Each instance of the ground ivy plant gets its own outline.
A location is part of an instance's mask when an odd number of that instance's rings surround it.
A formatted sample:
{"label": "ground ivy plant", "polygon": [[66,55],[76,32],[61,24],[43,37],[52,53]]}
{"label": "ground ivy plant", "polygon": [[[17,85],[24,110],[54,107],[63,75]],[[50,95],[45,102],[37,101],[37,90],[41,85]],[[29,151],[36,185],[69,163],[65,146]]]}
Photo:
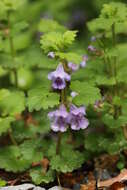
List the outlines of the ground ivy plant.
{"label": "ground ivy plant", "polygon": [[[34,17],[41,10],[38,5],[35,10],[35,5],[26,0],[21,1],[15,0],[0,0],[0,143],[0,169],[4,169],[7,172],[20,173],[28,173],[29,179],[38,184],[53,182],[62,173],[72,172],[82,166],[87,160],[92,159],[105,152],[109,154],[120,154],[119,159],[118,168],[124,161],[122,151],[127,148],[127,105],[126,100],[127,96],[126,79],[126,58],[127,44],[125,43],[126,35],[126,30],[127,8],[125,4],[119,3],[110,3],[104,5],[98,18],[88,22],[88,28],[91,33],[91,38],[87,50],[81,50],[75,42],[78,31],[69,30],[55,21],[48,19],[40,19],[39,24]],[[24,16],[28,7],[33,19],[33,20]],[[0,181],[2,185],[7,184],[1,176]]]}

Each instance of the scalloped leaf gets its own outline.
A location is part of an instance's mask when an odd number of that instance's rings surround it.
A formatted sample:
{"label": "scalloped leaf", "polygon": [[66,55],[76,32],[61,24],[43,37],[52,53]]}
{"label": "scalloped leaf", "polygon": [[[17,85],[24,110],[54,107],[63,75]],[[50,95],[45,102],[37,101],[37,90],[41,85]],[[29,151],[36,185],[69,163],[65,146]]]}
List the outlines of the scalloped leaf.
{"label": "scalloped leaf", "polygon": [[7,117],[5,118],[0,118],[0,136],[4,133],[8,131],[8,130],[11,126],[11,122],[12,122],[16,119],[12,117]]}
{"label": "scalloped leaf", "polygon": [[123,23],[126,21],[127,17],[127,6],[125,4],[117,2],[112,2],[108,4],[104,4],[100,14],[99,18],[93,20],[89,22],[88,23],[88,27],[90,31],[94,33],[94,32],[103,31],[108,31],[112,28],[111,27],[113,24],[114,23],[119,26],[120,23],[124,24]]}
{"label": "scalloped leaf", "polygon": [[74,150],[67,149],[67,150],[61,153],[61,155],[56,155],[52,157],[50,164],[52,169],[57,171],[60,172],[66,173],[67,172],[71,172],[75,169],[79,168],[83,164],[85,159],[83,154],[77,151],[72,151]]}
{"label": "scalloped leaf", "polygon": [[36,140],[35,139],[31,140],[27,140],[23,143],[20,145],[20,149],[22,156],[22,157],[24,160],[28,160],[31,165],[33,162],[38,162],[42,160],[43,158],[43,154],[41,148],[41,144],[40,140]]}
{"label": "scalloped leaf", "polygon": [[14,91],[10,92],[9,90],[5,89],[1,89],[0,92],[0,109],[2,113],[2,115],[8,115],[8,114],[12,116],[13,116],[22,112],[23,110],[24,112],[25,106],[25,96],[23,92],[19,91]]}
{"label": "scalloped leaf", "polygon": [[29,168],[30,165],[28,160],[24,160],[22,157],[20,150],[18,146],[6,146],[8,147],[0,148],[0,164],[1,162],[0,167],[1,169],[5,169],[7,171],[19,172],[24,171]]}
{"label": "scalloped leaf", "polygon": [[41,45],[41,48],[45,51],[43,52],[47,53],[51,51],[56,51],[54,52],[62,51],[66,48],[70,46],[73,42],[75,39],[76,35],[76,31],[67,31],[63,34],[59,32],[50,32],[43,35],[42,36],[40,41]]}
{"label": "scalloped leaf", "polygon": [[38,29],[40,32],[44,32],[44,33],[52,31],[56,31],[55,32],[57,31],[60,32],[58,31],[63,32],[66,30],[64,26],[60,25],[59,23],[54,20],[48,19],[41,19],[39,24]]}
{"label": "scalloped leaf", "polygon": [[109,127],[109,128],[114,129],[124,126],[127,124],[127,117],[123,115],[119,116],[118,119],[114,119],[112,115],[109,115],[108,113],[104,115],[102,119],[103,122],[105,122],[103,123]]}
{"label": "scalloped leaf", "polygon": [[59,95],[55,93],[49,92],[48,93],[48,89],[44,89],[44,87],[40,87],[40,88],[33,89],[28,92],[28,95],[27,104],[30,112],[34,111],[32,110],[37,110],[37,111],[43,108],[44,109],[52,108],[53,107],[59,104]]}
{"label": "scalloped leaf", "polygon": [[55,172],[52,170],[47,170],[49,171],[44,174],[43,173],[43,168],[39,167],[40,168],[35,168],[30,171],[30,175],[32,179],[33,182],[38,185],[42,183],[46,183],[53,182],[55,177]]}
{"label": "scalloped leaf", "polygon": [[58,56],[60,60],[66,60],[68,62],[72,62],[78,64],[80,64],[82,60],[82,56],[76,53],[72,52],[62,53],[64,52],[58,52],[57,51],[56,56]]}
{"label": "scalloped leaf", "polygon": [[94,104],[96,100],[102,99],[101,98],[101,96],[99,88],[96,87],[91,84],[85,82],[75,81],[71,83],[71,90],[76,92],[78,93],[78,97],[77,95],[74,99],[73,97],[73,102],[78,105],[86,105],[86,106],[90,104]]}

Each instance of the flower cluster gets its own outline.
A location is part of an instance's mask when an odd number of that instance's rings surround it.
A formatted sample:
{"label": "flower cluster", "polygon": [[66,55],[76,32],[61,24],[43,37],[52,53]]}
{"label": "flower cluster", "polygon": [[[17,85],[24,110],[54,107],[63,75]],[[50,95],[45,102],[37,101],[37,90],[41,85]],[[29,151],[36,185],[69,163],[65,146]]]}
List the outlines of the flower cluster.
{"label": "flower cluster", "polygon": [[87,128],[88,124],[89,124],[88,119],[84,117],[86,115],[85,108],[86,107],[82,107],[84,106],[78,108],[74,105],[71,105],[70,108],[70,112],[67,112],[66,108],[63,104],[61,105],[60,105],[59,109],[55,111],[50,112],[48,115],[48,116],[51,121],[51,129],[56,132],[61,131],[59,132],[64,132],[66,131],[68,126],[70,126],[72,130],[78,130]]}
{"label": "flower cluster", "polygon": [[[87,127],[89,124],[88,120],[85,116],[86,114],[85,107],[83,106],[79,107],[79,108],[72,104],[71,104],[69,108],[69,113],[67,110],[64,104],[61,104],[59,108],[60,109],[54,110],[56,111],[49,112],[48,116],[51,121],[51,129],[56,132],[61,131],[59,132],[64,132],[67,130],[68,126],[70,126],[72,130],[78,130],[87,128]],[[59,64],[55,71],[52,72],[48,74],[48,79],[52,81],[52,88],[55,90],[63,90],[66,86],[66,82],[70,82],[71,78],[70,74],[69,74],[65,72],[62,64]],[[68,69],[70,69],[72,73],[73,72],[79,69],[79,66],[71,62],[69,62],[67,66],[68,66]],[[86,62],[88,59],[89,58],[85,55],[84,54],[82,63],[80,63],[80,67],[85,67],[86,63]],[[72,98],[73,98],[79,94],[76,92],[71,92],[71,94]],[[52,55],[52,52],[49,53]]]}

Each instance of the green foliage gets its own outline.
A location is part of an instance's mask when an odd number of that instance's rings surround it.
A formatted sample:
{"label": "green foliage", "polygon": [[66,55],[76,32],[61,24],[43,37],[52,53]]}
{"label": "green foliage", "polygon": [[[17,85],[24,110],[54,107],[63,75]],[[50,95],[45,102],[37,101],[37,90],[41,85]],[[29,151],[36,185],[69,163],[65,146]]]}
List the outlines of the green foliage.
{"label": "green foliage", "polygon": [[67,145],[63,144],[65,145],[61,146],[60,153],[59,155],[55,155],[52,157],[50,165],[51,165],[52,170],[56,170],[56,171],[65,173],[67,172],[71,172],[75,169],[79,168],[84,162],[85,158],[84,154],[79,152],[80,151],[73,150],[73,149],[69,144],[67,149],[66,147]]}
{"label": "green foliage", "polygon": [[0,187],[4,187],[7,183],[4,179],[3,181],[0,177]]}
{"label": "green foliage", "polygon": [[58,31],[62,32],[63,31],[64,33],[65,29],[64,26],[61,25],[54,20],[48,19],[41,19],[41,20],[38,27],[39,31],[42,32],[46,33],[47,32],[52,31],[56,32],[54,31]]}
{"label": "green foliage", "polygon": [[15,119],[12,117],[6,117],[4,118],[0,118],[0,136],[4,133],[8,131],[8,130],[11,126],[11,121],[12,123]]}
{"label": "green foliage", "polygon": [[[70,151],[70,150],[67,152],[62,153],[62,155],[57,155],[52,158],[51,163],[51,167],[52,169],[57,171],[60,172],[66,173],[67,172],[71,172],[75,169],[80,168],[84,161],[84,155],[77,151]],[[71,158],[70,156],[71,153]]]}
{"label": "green foliage", "polygon": [[42,36],[40,43],[41,43],[41,46],[45,53],[47,53],[51,51],[53,51],[57,52],[65,50],[65,48],[69,47],[69,44],[70,46],[73,42],[76,36],[76,33],[78,32],[74,31],[67,31],[63,33],[59,32],[49,32],[43,35]]}
{"label": "green foliage", "polygon": [[36,168],[31,170],[30,172],[30,176],[31,176],[33,182],[38,185],[42,183],[46,183],[53,182],[55,177],[55,172],[52,170],[50,170],[45,173],[43,173],[43,168],[39,167],[41,168]]}
{"label": "green foliage", "polygon": [[59,59],[62,60],[66,60],[68,62],[72,62],[77,64],[81,63],[82,59],[81,55],[76,53],[70,52],[65,53],[61,52],[57,52],[56,55],[56,57],[57,55]]}
{"label": "green foliage", "polygon": [[40,142],[39,140],[36,140],[36,143],[35,140],[27,140],[19,146],[7,146],[3,148],[0,148],[0,160],[1,164],[0,168],[5,169],[7,171],[19,172],[24,171],[30,167],[33,162],[38,162],[42,160],[43,159],[43,155]]}
{"label": "green foliage", "polygon": [[124,24],[127,18],[127,6],[124,4],[122,3],[112,2],[108,4],[104,4],[100,14],[99,18],[95,19],[92,21],[88,23],[88,26],[91,32],[97,32],[101,31],[103,32],[108,31],[110,30],[112,25],[115,23],[119,26],[117,27],[119,27],[121,23]]}
{"label": "green foliage", "polygon": [[[61,173],[72,172],[81,167],[87,160],[99,156],[103,153],[112,154],[119,154],[120,158],[116,167],[120,169],[124,168],[125,160],[121,158],[121,154],[127,147],[126,135],[127,117],[127,66],[126,62],[127,58],[127,45],[126,40],[127,30],[127,6],[120,1],[110,2],[107,0],[82,1],[70,0],[58,1],[54,2],[49,0],[38,1],[24,0],[0,0],[0,139],[0,168],[8,172],[12,172],[16,173],[23,172],[29,172],[31,179],[35,184],[48,183],[53,182],[56,177],[56,172]],[[65,104],[69,113],[70,104],[74,104],[78,107],[85,105],[86,111],[86,116],[89,122],[89,129],[76,131],[69,130],[70,126],[67,124],[67,132],[63,133],[60,141],[58,134],[51,132],[51,123],[46,115],[53,109],[56,110],[62,102]],[[61,91],[53,89],[47,77],[49,72],[54,71],[59,63],[63,64],[64,71],[71,75],[71,81],[66,81],[66,89]],[[90,31],[96,40],[88,42],[90,35],[87,30],[82,27],[86,25],[85,20],[90,20],[87,24]],[[68,61],[79,65],[78,71],[74,72],[68,67]],[[45,157],[49,160],[49,165],[46,172],[42,162]],[[85,54],[89,56],[84,68],[80,68]],[[87,44],[95,46],[96,51],[86,51]],[[54,53],[54,58],[49,59],[48,52]],[[5,186],[6,182],[0,179],[0,186]],[[94,17],[98,12],[101,7],[100,15],[96,19]],[[73,91],[78,94],[74,98],[70,95]],[[60,151],[55,151],[57,146]],[[75,43],[76,35],[78,41]],[[39,46],[40,39],[41,49]],[[92,16],[95,19],[91,20]]]}
{"label": "green foliage", "polygon": [[52,108],[53,107],[59,104],[59,95],[56,94],[51,92],[48,92],[48,89],[42,86],[42,87],[35,89],[30,90],[28,93],[27,105],[28,105],[30,112],[34,110],[38,110],[37,111],[43,108],[44,109]]}
{"label": "green foliage", "polygon": [[77,92],[79,96],[76,96],[73,100],[74,103],[78,105],[83,105],[83,104],[85,105],[94,104],[96,100],[102,99],[101,98],[101,97],[99,89],[91,84],[85,83],[87,82],[74,81],[73,83],[72,81],[71,88],[72,91],[76,91]]}
{"label": "green foliage", "polygon": [[25,170],[28,169],[29,165],[29,161],[28,160],[24,160],[22,157],[22,155],[19,148],[16,146],[7,146],[9,147],[0,148],[0,155],[1,169],[5,169],[7,171],[20,172]]}
{"label": "green foliage", "polygon": [[107,114],[103,116],[105,117],[102,118],[104,124],[108,126],[108,127],[112,129],[121,127],[126,125],[127,124],[127,120],[126,116],[119,116],[119,118],[118,119],[114,119],[112,115]]}
{"label": "green foliage", "polygon": [[25,107],[25,96],[23,92],[19,91],[14,91],[10,92],[9,90],[5,89],[1,89],[0,92],[0,110],[2,115],[4,116],[9,114],[11,116],[15,116],[17,114],[22,113],[20,112],[24,111]]}

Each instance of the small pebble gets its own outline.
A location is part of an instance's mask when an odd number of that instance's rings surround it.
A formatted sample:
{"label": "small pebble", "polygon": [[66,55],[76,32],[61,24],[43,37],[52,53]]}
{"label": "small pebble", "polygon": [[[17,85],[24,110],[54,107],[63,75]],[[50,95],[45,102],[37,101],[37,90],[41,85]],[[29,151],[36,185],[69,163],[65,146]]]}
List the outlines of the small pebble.
{"label": "small pebble", "polygon": [[82,182],[83,184],[87,184],[89,181],[87,176],[85,176]]}
{"label": "small pebble", "polygon": [[73,190],[80,190],[80,184],[76,183],[78,184],[76,184],[73,186]]}
{"label": "small pebble", "polygon": [[[34,186],[36,185],[30,184],[23,184],[21,185],[13,186],[1,187],[0,190],[45,190],[45,188],[39,187]],[[54,188],[54,190],[55,190],[55,189]]]}
{"label": "small pebble", "polygon": [[104,169],[101,174],[100,180],[106,180],[111,178],[111,175],[110,175],[108,170],[106,169]]}
{"label": "small pebble", "polygon": [[50,190],[62,190],[62,187],[58,186],[54,186],[54,187],[47,189]]}

